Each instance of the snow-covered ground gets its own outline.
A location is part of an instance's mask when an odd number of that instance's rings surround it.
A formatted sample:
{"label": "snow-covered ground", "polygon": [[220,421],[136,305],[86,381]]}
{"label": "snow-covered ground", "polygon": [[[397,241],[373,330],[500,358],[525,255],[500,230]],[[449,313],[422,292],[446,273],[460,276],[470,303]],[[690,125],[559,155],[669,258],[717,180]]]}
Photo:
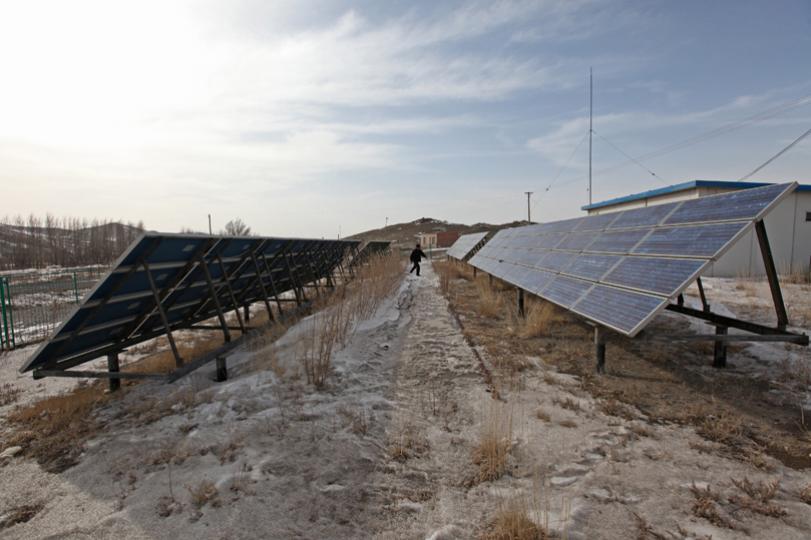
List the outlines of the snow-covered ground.
{"label": "snow-covered ground", "polygon": [[[772,463],[770,473],[702,449],[707,445],[690,427],[671,424],[650,425],[642,417],[623,419],[602,413],[597,400],[582,390],[580,378],[558,372],[544,360],[543,351],[528,359],[529,366],[494,396],[483,369],[492,370],[494,359],[470,347],[440,290],[431,264],[425,264],[420,279],[410,274],[370,320],[360,322],[344,347],[333,355],[334,372],[321,392],[307,385],[298,358],[298,344],[313,318],[301,320],[274,343],[253,340],[229,355],[229,381],[213,383],[211,366],[170,385],[147,383],[131,386],[100,407],[100,430],[86,442],[78,465],[57,474],[49,473],[23,454],[0,460],[0,522],[22,504],[42,506],[29,521],[0,530],[0,538],[406,538],[461,539],[482,536],[498,510],[518,498],[536,521],[571,539],[644,537],[640,517],[661,538],[810,538],[811,508],[795,496],[811,479],[811,474]],[[731,478],[780,479],[776,502],[788,515],[775,518],[739,511],[746,528],[726,529],[694,516],[692,486],[728,486]],[[471,456],[493,413],[511,419],[509,463],[505,475],[493,481],[478,480]],[[0,384],[7,381],[21,388],[20,404],[70,389],[78,383],[68,379],[32,380],[15,372],[30,349],[0,357]]]}

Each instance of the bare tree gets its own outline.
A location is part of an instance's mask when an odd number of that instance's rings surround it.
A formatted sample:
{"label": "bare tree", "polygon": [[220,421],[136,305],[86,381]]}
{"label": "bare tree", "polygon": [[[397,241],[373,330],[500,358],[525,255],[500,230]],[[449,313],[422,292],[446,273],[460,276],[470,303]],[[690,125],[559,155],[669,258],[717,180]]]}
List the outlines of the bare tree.
{"label": "bare tree", "polygon": [[225,228],[222,234],[230,236],[249,236],[251,233],[251,228],[246,225],[239,217],[226,223]]}

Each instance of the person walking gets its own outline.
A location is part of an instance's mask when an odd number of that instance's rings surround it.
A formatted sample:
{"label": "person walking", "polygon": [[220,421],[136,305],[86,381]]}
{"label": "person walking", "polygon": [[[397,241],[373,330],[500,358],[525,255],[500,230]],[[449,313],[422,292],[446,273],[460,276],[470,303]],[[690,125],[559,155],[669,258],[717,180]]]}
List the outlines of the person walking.
{"label": "person walking", "polygon": [[411,252],[410,259],[413,265],[409,273],[413,273],[416,269],[416,275],[420,277],[420,262],[422,258],[427,259],[427,257],[420,247],[420,244],[416,244],[415,249]]}

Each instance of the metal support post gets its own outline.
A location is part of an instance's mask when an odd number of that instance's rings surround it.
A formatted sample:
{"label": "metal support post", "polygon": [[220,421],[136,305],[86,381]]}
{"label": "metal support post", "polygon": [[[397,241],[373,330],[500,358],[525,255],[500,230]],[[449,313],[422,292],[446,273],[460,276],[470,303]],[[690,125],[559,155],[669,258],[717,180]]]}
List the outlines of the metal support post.
{"label": "metal support post", "polygon": [[230,281],[228,273],[226,271],[225,267],[219,254],[216,257],[224,281],[226,285],[238,323],[242,330],[243,335],[246,331],[243,320],[239,312],[239,306],[236,300]]}
{"label": "metal support post", "polygon": [[140,264],[144,268],[150,287],[152,291],[156,307],[159,313],[169,342],[174,356],[177,368],[183,366],[183,360],[180,355],[176,345],[166,313],[163,307],[159,293],[153,278],[148,264],[145,259],[141,259]]}
{"label": "metal support post", "polygon": [[[111,374],[120,372],[119,358],[117,352],[115,352],[107,355],[108,370]],[[108,384],[109,392],[114,392],[120,389],[121,383],[121,379],[111,377]]]}
{"label": "metal support post", "polygon": [[789,322],[787,312],[782,295],[777,272],[775,266],[765,226],[763,220],[756,221],[755,227],[767,277],[772,295],[776,313],[778,326],[781,330],[785,329]]}
{"label": "metal support post", "polygon": [[214,302],[217,313],[218,319],[224,335],[224,342],[231,342],[231,335],[225,320],[224,314],[217,295],[217,292],[214,287],[210,272],[203,256],[201,256],[199,260],[204,273],[205,278],[208,285],[209,291]]}
{"label": "metal support post", "polygon": [[702,281],[699,276],[696,281],[698,287],[701,300],[703,309],[703,311],[709,313],[710,311],[710,306],[707,301]]}
{"label": "metal support post", "polygon": [[477,267],[473,266],[473,277],[476,278],[477,276]]}
{"label": "metal support post", "polygon": [[226,360],[224,356],[218,356],[216,359],[216,363],[215,382],[221,382],[226,381],[228,377]]}
{"label": "metal support post", "polygon": [[602,326],[597,325],[594,329],[595,356],[596,360],[596,370],[598,374],[605,374],[605,355],[606,349],[605,332]]}
{"label": "metal support post", "polygon": [[[718,368],[725,368],[727,364],[727,342],[725,341],[719,340],[715,341],[714,348],[713,367]],[[716,335],[726,335],[729,329],[725,326],[716,326]]]}
{"label": "metal support post", "polygon": [[258,282],[261,291],[264,304],[265,304],[268,315],[269,321],[273,322],[274,318],[271,306],[268,300],[269,296],[264,284],[262,272],[258,263],[256,256],[252,252],[251,256],[254,267],[258,277]]}
{"label": "metal support post", "polygon": [[524,293],[523,289],[518,289],[517,292],[518,306],[518,310],[519,316],[524,317],[525,315],[525,304]]}

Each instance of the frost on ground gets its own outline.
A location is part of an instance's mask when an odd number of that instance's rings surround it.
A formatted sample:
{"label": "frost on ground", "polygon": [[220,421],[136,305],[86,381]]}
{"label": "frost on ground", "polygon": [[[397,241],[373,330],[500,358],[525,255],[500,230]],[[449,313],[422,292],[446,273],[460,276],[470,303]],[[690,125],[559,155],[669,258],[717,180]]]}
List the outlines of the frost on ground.
{"label": "frost on ground", "polygon": [[[807,538],[811,532],[811,474],[761,445],[759,450],[748,435],[762,434],[757,410],[749,410],[741,422],[713,407],[688,411],[683,422],[659,401],[675,401],[679,387],[684,403],[700,394],[729,406],[713,370],[680,349],[660,349],[655,358],[636,359],[635,344],[609,342],[609,374],[601,381],[591,375],[591,344],[586,330],[558,315],[533,315],[534,328],[512,316],[512,291],[498,290],[487,298],[497,308],[479,306],[480,290],[470,274],[440,278],[428,264],[420,278],[409,275],[372,315],[357,323],[332,353],[332,370],[319,390],[310,385],[300,357],[317,353],[302,346],[320,315],[301,320],[276,339],[253,339],[229,356],[229,381],[212,383],[210,366],[172,385],[141,383],[92,405],[95,431],[77,442],[81,450],[60,472],[48,472],[23,449],[0,458],[0,538],[426,538],[439,539],[486,538],[542,538],[547,534],[572,538]],[[0,381],[16,388],[0,406],[1,415],[41,398],[77,388],[72,380],[33,380],[13,373],[29,350],[0,358]],[[776,380],[784,353],[807,363],[808,353],[768,343],[770,354],[752,346],[730,353],[730,378]],[[805,392],[794,381],[773,389],[769,411]],[[0,456],[20,428],[4,425],[0,441]],[[797,431],[789,455],[809,441]],[[659,324],[674,329],[678,323],[665,316]],[[645,390],[646,386],[662,393],[657,402]],[[712,421],[704,425],[693,420],[700,413]],[[735,285],[712,281],[716,291]],[[732,449],[754,453],[743,460]]]}

